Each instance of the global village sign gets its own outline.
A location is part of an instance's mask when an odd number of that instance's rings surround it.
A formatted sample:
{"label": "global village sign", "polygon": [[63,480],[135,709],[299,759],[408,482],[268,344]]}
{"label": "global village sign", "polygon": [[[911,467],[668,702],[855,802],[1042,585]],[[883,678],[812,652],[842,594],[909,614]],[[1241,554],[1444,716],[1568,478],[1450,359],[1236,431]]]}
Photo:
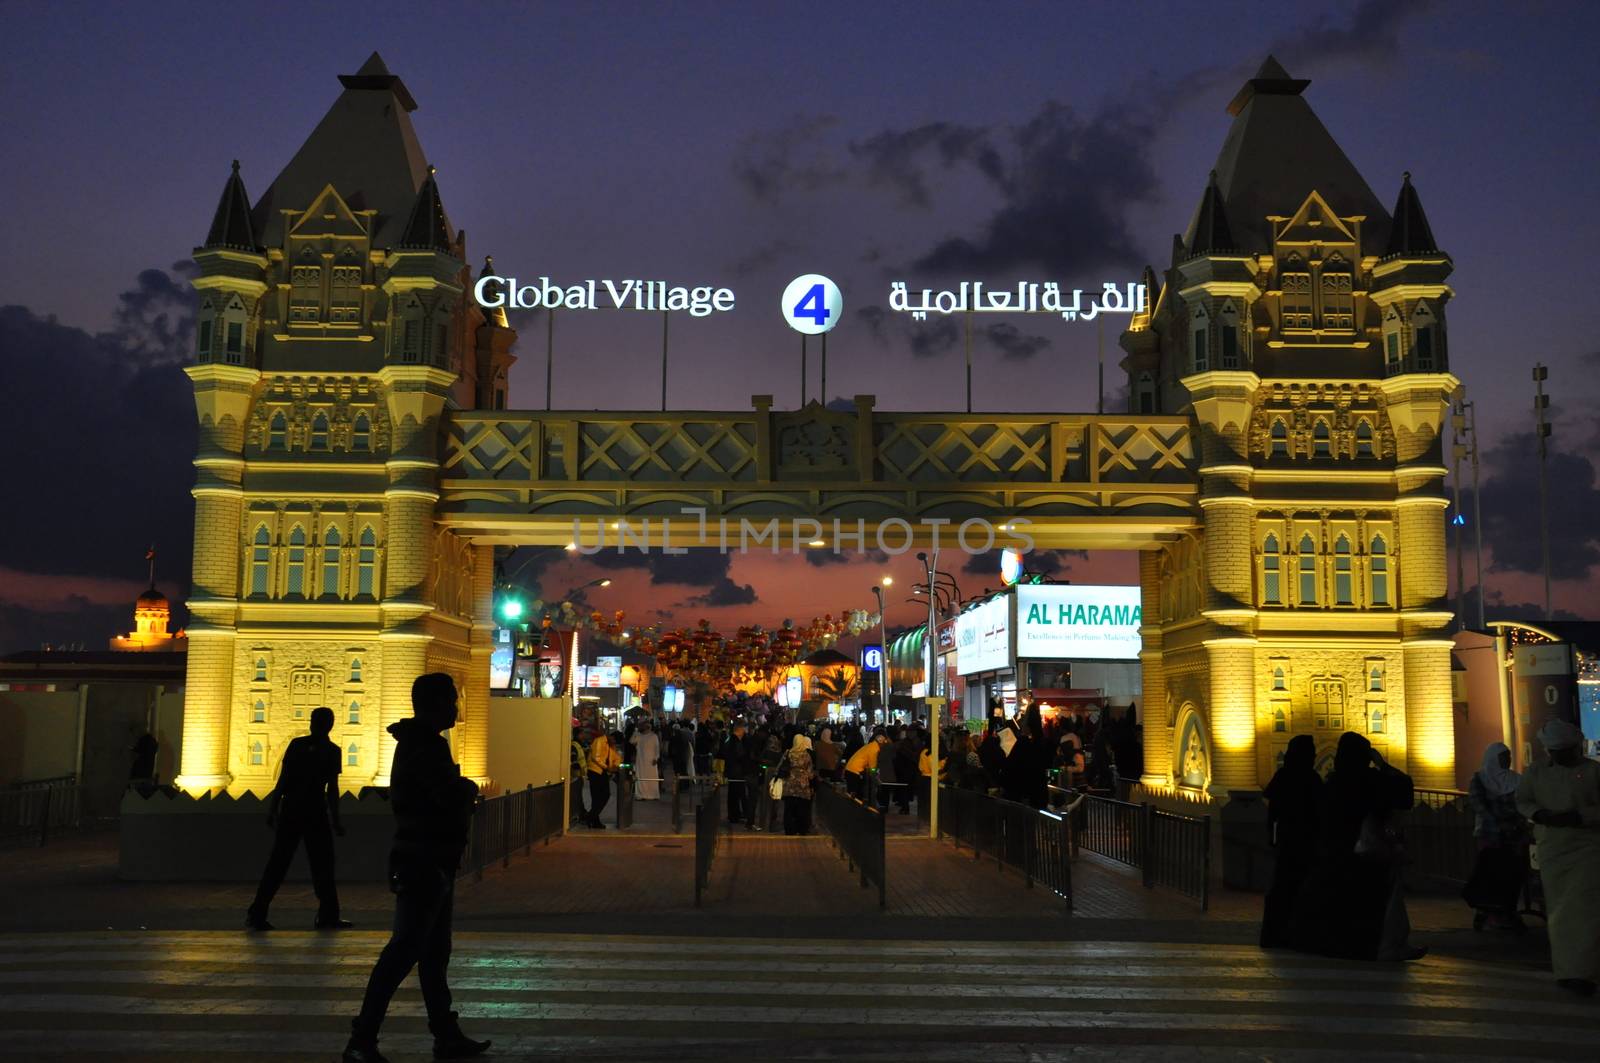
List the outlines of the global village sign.
{"label": "global village sign", "polygon": [[709,286],[673,286],[658,280],[590,280],[566,286],[552,283],[550,277],[540,277],[537,284],[520,285],[517,278],[486,274],[473,286],[474,297],[480,306],[489,309],[558,309],[581,310],[608,309],[648,311],[686,311],[694,318],[729,312],[735,308],[735,293],[729,288]]}
{"label": "global village sign", "polygon": [[893,311],[911,313],[914,320],[925,320],[930,312],[947,315],[957,313],[1058,313],[1066,321],[1092,321],[1101,313],[1143,313],[1147,307],[1146,285],[1139,283],[1126,284],[1126,293],[1115,283],[1104,282],[1100,295],[1084,307],[1082,289],[1073,289],[1070,303],[1063,300],[1061,286],[1056,283],[1018,282],[1014,291],[1009,287],[986,290],[984,283],[962,281],[957,289],[935,292],[927,287],[921,290],[919,303],[913,305],[907,282],[892,282],[888,303]]}

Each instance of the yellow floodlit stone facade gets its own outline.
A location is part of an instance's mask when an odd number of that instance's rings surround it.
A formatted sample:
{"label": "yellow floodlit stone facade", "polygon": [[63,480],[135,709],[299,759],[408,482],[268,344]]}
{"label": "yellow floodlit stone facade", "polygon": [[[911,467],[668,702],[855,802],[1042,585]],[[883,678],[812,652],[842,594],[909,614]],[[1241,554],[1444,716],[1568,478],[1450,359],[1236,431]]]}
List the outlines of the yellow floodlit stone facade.
{"label": "yellow floodlit stone facade", "polygon": [[200,429],[182,785],[189,790],[264,791],[272,786],[283,749],[322,704],[333,708],[346,788],[386,784],[393,747],[385,727],[410,713],[409,684],[422,671],[448,671],[462,692],[462,721],[452,736],[465,772],[484,779],[492,562],[489,552],[435,525],[437,442],[445,410],[503,406],[513,334],[502,317],[487,320],[470,298],[464,235],[451,228],[409,118],[416,104],[375,54],[358,73],[340,78],[345,90],[299,152],[253,206],[235,164],[204,245],[196,250],[200,302],[193,378]]}
{"label": "yellow floodlit stone facade", "polygon": [[1441,429],[1459,382],[1449,374],[1445,318],[1451,260],[1437,248],[1407,173],[1393,214],[1385,210],[1304,102],[1305,86],[1270,59],[1231,102],[1233,124],[1186,234],[1176,239],[1159,297],[1122,338],[1133,400],[1139,410],[1192,413],[1198,431],[1201,529],[1144,557],[1146,787],[1153,791],[1254,789],[1272,775],[1290,736],[1311,733],[1325,759],[1343,731],[1358,731],[1425,788],[1454,785]]}
{"label": "yellow floodlit stone facade", "polygon": [[[410,123],[411,95],[374,55],[301,149],[253,206],[236,169],[197,257],[201,303],[193,378],[201,433],[181,785],[191,790],[267,790],[284,746],[319,704],[334,706],[346,787],[386,783],[391,750],[384,727],[409,713],[409,684],[422,671],[449,671],[464,694],[455,750],[467,774],[486,782],[493,550],[498,545],[568,543],[573,527],[649,516],[676,547],[717,542],[716,520],[746,518],[810,540],[837,517],[866,537],[892,526],[894,541],[928,542],[927,523],[1026,519],[1038,547],[1139,549],[1147,791],[1202,803],[1267,781],[1291,735],[1312,733],[1325,757],[1344,730],[1359,731],[1425,787],[1454,782],[1441,430],[1458,383],[1448,372],[1446,255],[1437,249],[1409,175],[1387,211],[1305,103],[1305,86],[1270,59],[1230,104],[1233,122],[1197,209],[1162,275],[1147,268],[1148,304],[1122,336],[1131,408],[1110,415],[881,413],[862,395],[851,410],[777,410],[761,395],[747,412],[505,411],[513,331],[474,304],[463,236],[451,227]],[[702,508],[712,529],[705,540],[681,507]]]}

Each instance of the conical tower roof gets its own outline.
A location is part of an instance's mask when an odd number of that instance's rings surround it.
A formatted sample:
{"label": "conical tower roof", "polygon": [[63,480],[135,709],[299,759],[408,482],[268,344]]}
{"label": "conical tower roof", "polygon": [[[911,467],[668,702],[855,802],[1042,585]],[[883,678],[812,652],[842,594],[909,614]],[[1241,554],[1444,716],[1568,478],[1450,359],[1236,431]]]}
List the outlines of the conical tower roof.
{"label": "conical tower roof", "polygon": [[[1390,217],[1361,175],[1301,95],[1310,81],[1293,78],[1270,56],[1228,105],[1234,120],[1214,166],[1232,235],[1242,251],[1266,251],[1273,245],[1267,215],[1291,217],[1314,190],[1320,194],[1339,216],[1364,216],[1363,240],[1372,253],[1387,244]],[[1193,248],[1199,211],[1186,233],[1185,244]]]}
{"label": "conical tower roof", "polygon": [[221,248],[256,251],[259,247],[252,224],[249,201],[240,173],[239,160],[233,160],[231,173],[226,183],[203,247],[208,249]]}
{"label": "conical tower roof", "polygon": [[409,116],[417,106],[400,79],[389,72],[376,51],[356,74],[339,77],[344,90],[308,138],[255,205],[252,215],[253,230],[272,243],[282,238],[280,210],[306,210],[326,185],[331,184],[352,209],[377,211],[373,242],[379,248],[393,247],[404,230],[427,173],[425,158]]}
{"label": "conical tower roof", "polygon": [[437,186],[434,168],[430,166],[422,186],[419,190],[404,229],[395,245],[400,248],[450,252],[454,244],[454,234],[444,210]]}
{"label": "conical tower roof", "polygon": [[1384,257],[1431,255],[1439,252],[1417,192],[1411,182],[1411,175],[1409,171],[1403,174],[1403,182],[1395,208],[1390,236]]}

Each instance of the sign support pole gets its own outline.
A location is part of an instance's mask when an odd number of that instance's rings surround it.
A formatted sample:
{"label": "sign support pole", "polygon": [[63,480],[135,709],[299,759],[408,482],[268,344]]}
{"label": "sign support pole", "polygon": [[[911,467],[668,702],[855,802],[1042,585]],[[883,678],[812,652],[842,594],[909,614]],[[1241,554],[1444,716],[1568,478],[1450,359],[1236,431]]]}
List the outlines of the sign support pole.
{"label": "sign support pole", "polygon": [[808,355],[807,344],[808,338],[806,334],[802,333],[801,356],[801,389],[800,406],[802,407],[806,404],[807,396],[808,376],[807,367]]}
{"label": "sign support pole", "polygon": [[552,407],[553,355],[553,331],[554,309],[547,309],[547,341],[546,410],[550,411]]}
{"label": "sign support pole", "polygon": [[668,331],[670,315],[667,311],[663,311],[662,352],[662,389],[661,408],[664,413],[667,409],[668,346]]}

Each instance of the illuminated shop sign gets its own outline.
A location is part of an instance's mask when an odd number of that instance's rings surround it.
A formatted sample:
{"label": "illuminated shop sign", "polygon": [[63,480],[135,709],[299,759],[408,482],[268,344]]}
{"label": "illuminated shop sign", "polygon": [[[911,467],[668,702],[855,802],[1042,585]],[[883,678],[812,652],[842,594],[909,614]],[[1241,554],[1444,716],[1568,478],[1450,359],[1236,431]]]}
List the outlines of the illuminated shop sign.
{"label": "illuminated shop sign", "polygon": [[591,279],[569,285],[554,284],[549,277],[540,277],[537,283],[521,284],[516,277],[505,277],[489,274],[479,279],[473,289],[475,299],[483,308],[592,310],[601,309],[652,311],[685,311],[698,318],[735,309],[735,294],[731,289],[712,286],[674,286],[665,281]]}
{"label": "illuminated shop sign", "polygon": [[1060,285],[1056,283],[1018,282],[1014,289],[1007,287],[986,290],[983,282],[961,282],[957,288],[941,291],[923,288],[915,304],[906,282],[891,283],[889,307],[896,312],[908,312],[917,320],[925,320],[928,314],[983,313],[1054,313],[1069,321],[1089,321],[1104,313],[1143,313],[1147,308],[1147,292],[1143,283],[1129,283],[1124,288],[1110,282],[1104,283],[1100,294],[1084,305],[1082,289],[1072,289],[1070,302],[1064,299]]}
{"label": "illuminated shop sign", "polygon": [[1010,596],[999,596],[961,614],[956,620],[957,672],[961,676],[1004,669],[1011,667],[1010,608]]}
{"label": "illuminated shop sign", "polygon": [[1096,586],[1049,584],[1023,584],[1016,587],[1017,658],[1027,660],[1138,659],[1142,645],[1139,631],[1142,621],[1140,589],[1135,586]]}

